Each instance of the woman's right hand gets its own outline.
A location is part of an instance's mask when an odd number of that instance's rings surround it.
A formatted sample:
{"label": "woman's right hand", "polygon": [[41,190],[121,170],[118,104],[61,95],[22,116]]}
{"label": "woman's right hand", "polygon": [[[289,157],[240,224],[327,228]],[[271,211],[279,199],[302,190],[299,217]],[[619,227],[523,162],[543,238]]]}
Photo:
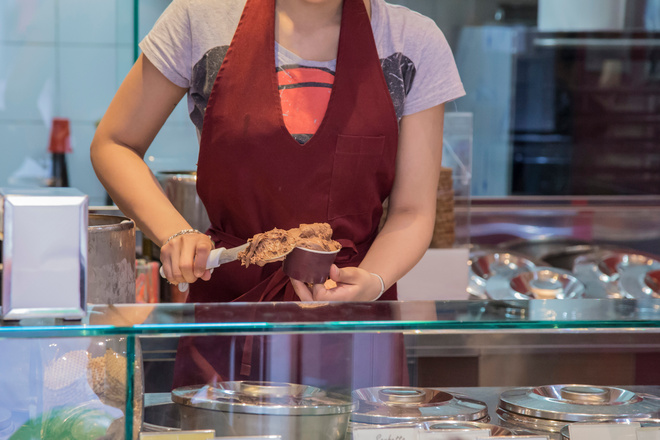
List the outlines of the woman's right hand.
{"label": "woman's right hand", "polygon": [[207,281],[211,278],[211,270],[206,270],[206,264],[211,250],[214,249],[214,244],[210,237],[201,233],[188,233],[173,238],[168,241],[162,246],[160,256],[164,274],[168,281],[175,284],[182,283],[192,283],[200,278]]}

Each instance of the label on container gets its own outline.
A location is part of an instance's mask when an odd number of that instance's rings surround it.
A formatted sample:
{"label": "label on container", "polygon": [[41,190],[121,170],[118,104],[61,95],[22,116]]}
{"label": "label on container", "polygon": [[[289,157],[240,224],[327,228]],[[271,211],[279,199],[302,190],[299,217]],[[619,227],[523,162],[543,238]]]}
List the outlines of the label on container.
{"label": "label on container", "polygon": [[572,440],[637,440],[637,434],[636,430],[640,427],[640,423],[629,423],[625,424],[609,423],[574,423],[568,426],[568,431]]}
{"label": "label on container", "polygon": [[353,430],[353,440],[418,440],[418,430],[415,428],[357,428]]}
{"label": "label on container", "polygon": [[643,427],[641,428],[637,428],[636,431],[637,436],[637,440],[660,440],[660,427]]}

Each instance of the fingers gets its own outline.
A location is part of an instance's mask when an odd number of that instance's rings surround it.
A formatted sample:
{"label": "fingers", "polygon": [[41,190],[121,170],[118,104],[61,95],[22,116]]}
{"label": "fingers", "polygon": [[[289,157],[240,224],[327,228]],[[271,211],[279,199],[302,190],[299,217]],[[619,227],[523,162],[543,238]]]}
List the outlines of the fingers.
{"label": "fingers", "polygon": [[169,282],[176,283],[182,283],[180,282],[192,283],[201,278],[206,280],[210,279],[211,272],[206,269],[206,262],[213,247],[213,243],[208,236],[201,234],[188,234],[177,237],[169,242],[161,248],[161,261],[163,265],[163,270]]}
{"label": "fingers", "polygon": [[207,262],[211,249],[210,247],[204,246],[198,246],[194,249],[193,270],[193,275],[197,278],[201,278],[207,270],[206,267]]}
{"label": "fingers", "polygon": [[318,301],[371,301],[376,298],[380,290],[380,285],[378,279],[363,269],[355,267],[348,267],[339,269],[336,265],[332,265],[330,272],[330,280],[336,284],[335,288],[324,289],[314,294],[314,299]]}
{"label": "fingers", "polygon": [[291,282],[295,292],[298,296],[300,300],[304,302],[309,301],[314,301],[313,295],[312,293],[305,283],[291,278]]}
{"label": "fingers", "polygon": [[330,270],[330,278],[338,284],[355,284],[359,282],[360,277],[362,270],[355,267],[348,267],[340,269],[333,263]]}

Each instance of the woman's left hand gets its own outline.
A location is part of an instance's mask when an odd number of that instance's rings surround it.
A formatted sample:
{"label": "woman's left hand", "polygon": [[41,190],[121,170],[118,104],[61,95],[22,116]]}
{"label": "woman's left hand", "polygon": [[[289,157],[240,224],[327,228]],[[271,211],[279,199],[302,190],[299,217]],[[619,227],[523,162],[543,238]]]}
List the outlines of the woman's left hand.
{"label": "woman's left hand", "polygon": [[381,284],[379,278],[363,269],[353,267],[339,268],[333,264],[330,271],[330,278],[323,284],[315,284],[310,286],[298,280],[291,279],[292,284],[296,293],[301,301],[372,301],[379,296],[381,289]]}

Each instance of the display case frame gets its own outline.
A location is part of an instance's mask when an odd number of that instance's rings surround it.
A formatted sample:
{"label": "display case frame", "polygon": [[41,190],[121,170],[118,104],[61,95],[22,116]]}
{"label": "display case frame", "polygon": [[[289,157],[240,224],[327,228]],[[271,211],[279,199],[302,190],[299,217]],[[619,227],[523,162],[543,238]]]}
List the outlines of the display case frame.
{"label": "display case frame", "polygon": [[[64,338],[121,337],[126,341],[126,402],[133,402],[136,391],[132,385],[137,360],[135,347],[138,340],[200,335],[253,335],[347,333],[404,333],[409,357],[439,356],[487,350],[514,354],[526,351],[598,350],[606,352],[634,351],[636,347],[660,353],[660,299],[642,300],[563,300],[495,301],[431,301],[348,303],[266,303],[118,305],[90,306],[88,316],[79,322],[47,319],[0,322],[0,338]],[[130,438],[133,431],[133,405],[125,405],[125,438]]]}

